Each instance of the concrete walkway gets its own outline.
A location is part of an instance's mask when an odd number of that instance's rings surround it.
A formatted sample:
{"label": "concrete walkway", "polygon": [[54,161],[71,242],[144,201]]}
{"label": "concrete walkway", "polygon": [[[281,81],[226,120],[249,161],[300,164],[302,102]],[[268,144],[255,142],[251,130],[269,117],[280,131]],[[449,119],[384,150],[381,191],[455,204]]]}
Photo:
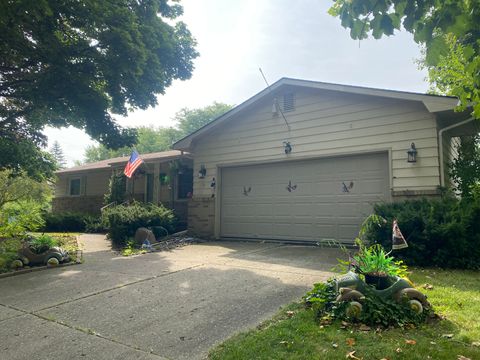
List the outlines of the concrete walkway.
{"label": "concrete walkway", "polygon": [[262,243],[228,242],[212,242],[179,248],[169,252],[152,253],[128,258],[119,256],[110,250],[109,243],[100,235],[81,235],[81,241],[84,245],[85,264],[25,274],[0,280],[0,359],[198,359],[205,358],[209,348],[237,332],[253,327],[274,314],[281,306],[298,299],[316,282],[322,281],[331,276],[330,269],[341,255],[337,249]]}

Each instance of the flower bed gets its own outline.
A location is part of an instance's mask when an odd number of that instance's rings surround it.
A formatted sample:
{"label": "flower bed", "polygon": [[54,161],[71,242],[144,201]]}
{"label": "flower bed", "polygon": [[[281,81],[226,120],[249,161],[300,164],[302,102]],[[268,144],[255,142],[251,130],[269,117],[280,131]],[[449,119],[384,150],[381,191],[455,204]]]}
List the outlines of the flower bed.
{"label": "flower bed", "polygon": [[81,261],[81,252],[77,240],[77,234],[67,233],[53,233],[45,234],[31,233],[21,238],[5,238],[0,240],[0,273],[14,273],[37,268],[45,268],[49,266],[63,265],[67,264],[73,264]]}

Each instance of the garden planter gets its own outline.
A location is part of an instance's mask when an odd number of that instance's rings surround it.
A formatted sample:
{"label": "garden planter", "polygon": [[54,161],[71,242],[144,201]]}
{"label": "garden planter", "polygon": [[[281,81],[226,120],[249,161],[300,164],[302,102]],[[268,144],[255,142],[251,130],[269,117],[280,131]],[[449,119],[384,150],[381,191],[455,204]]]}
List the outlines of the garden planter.
{"label": "garden planter", "polygon": [[[386,281],[382,278],[386,278],[388,285],[382,289],[377,288],[373,289],[366,284],[366,282],[362,281],[359,275],[351,271],[338,279],[336,279],[335,284],[338,295],[335,302],[346,302],[350,305],[347,308],[347,315],[354,318],[359,316],[362,310],[362,303],[365,298],[365,294],[373,292],[375,295],[384,299],[391,299],[400,303],[404,303],[417,313],[422,313],[425,308],[429,308],[430,306],[425,295],[413,288],[411,284],[406,280],[399,277],[393,277],[389,280],[388,277],[377,276],[376,281]],[[365,278],[368,276],[365,273]]]}
{"label": "garden planter", "polygon": [[386,275],[368,274],[364,274],[365,278],[365,282],[370,285],[373,285],[376,289],[381,290],[388,288],[390,285],[390,280],[388,276]]}

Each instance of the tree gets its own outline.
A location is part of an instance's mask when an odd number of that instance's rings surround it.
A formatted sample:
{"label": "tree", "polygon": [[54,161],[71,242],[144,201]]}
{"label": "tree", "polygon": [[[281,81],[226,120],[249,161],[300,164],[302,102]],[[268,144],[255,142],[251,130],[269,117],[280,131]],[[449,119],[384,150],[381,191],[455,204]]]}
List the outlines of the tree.
{"label": "tree", "polygon": [[37,181],[24,174],[15,174],[10,170],[2,170],[0,173],[0,210],[7,204],[12,203],[17,203],[21,201],[31,201],[43,204],[47,203],[51,197],[51,189],[46,181]]}
{"label": "tree", "polygon": [[[134,130],[121,128],[115,121],[111,114],[126,115],[130,109],[144,109],[157,104],[156,94],[163,94],[166,88],[176,79],[184,80],[190,78],[193,70],[193,61],[198,55],[194,48],[196,44],[185,24],[177,19],[184,11],[179,4],[169,4],[168,0],[128,0],[108,1],[92,0],[76,1],[44,0],[40,1],[3,1],[0,5],[0,148],[16,148],[28,143],[34,145],[28,149],[33,153],[36,148],[34,161],[39,163],[39,169],[47,168],[52,164],[40,153],[40,147],[45,145],[45,136],[41,133],[45,126],[62,127],[70,125],[85,130],[90,136],[106,146],[114,149],[134,144],[136,135]],[[5,157],[3,153],[0,169],[11,168],[28,170],[31,161],[26,157]],[[12,151],[22,153],[20,149]]]}
{"label": "tree", "polygon": [[62,149],[58,141],[54,141],[54,142],[50,150],[50,152],[54,159],[56,164],[59,169],[65,168],[66,164],[66,160]]}
{"label": "tree", "polygon": [[376,40],[384,35],[390,36],[402,27],[413,34],[414,41],[425,47],[424,66],[428,69],[430,82],[437,91],[444,94],[457,96],[461,102],[458,110],[464,110],[472,106],[472,115],[480,119],[480,0],[335,0],[335,4],[330,8],[329,13],[340,18],[342,26],[350,29],[350,36],[354,39],[366,39],[370,33]]}
{"label": "tree", "polygon": [[230,110],[234,106],[222,103],[214,102],[213,104],[202,108],[194,109],[183,108],[175,114],[174,120],[178,123],[178,127],[183,137],[190,134],[214,120],[214,119]]}
{"label": "tree", "polygon": [[458,156],[454,159],[450,165],[449,170],[450,175],[455,184],[455,189],[464,197],[470,197],[480,189],[479,185],[480,183],[480,135],[468,136],[462,137],[458,151]]}
{"label": "tree", "polygon": [[[148,153],[168,150],[175,141],[180,138],[179,131],[173,128],[160,128],[140,127],[136,129],[138,134],[136,148],[139,153]],[[115,150],[109,149],[103,145],[91,145],[86,148],[84,158],[85,156],[85,162],[94,162],[115,157],[126,156],[131,153],[131,147],[124,147]]]}
{"label": "tree", "polygon": [[[176,127],[158,128],[143,127],[137,128],[138,138],[136,148],[140,154],[170,150],[174,142],[175,142],[200,128],[226,112],[233,107],[227,104],[214,102],[213,104],[203,108],[193,109],[183,108],[175,115],[174,120],[177,122]],[[93,162],[115,157],[129,155],[131,151],[130,147],[125,147],[115,150],[108,149],[102,145],[88,146],[85,152],[85,162]]]}
{"label": "tree", "polygon": [[53,177],[56,167],[55,162],[51,154],[37,147],[32,141],[18,137],[12,134],[12,136],[0,137],[0,171],[9,169],[11,172],[11,176],[22,175],[27,175],[33,179],[40,180]]}
{"label": "tree", "polygon": [[107,205],[113,203],[119,204],[123,203],[125,199],[126,185],[126,176],[122,173],[112,173],[109,182],[109,186],[107,192],[104,196],[104,205]]}

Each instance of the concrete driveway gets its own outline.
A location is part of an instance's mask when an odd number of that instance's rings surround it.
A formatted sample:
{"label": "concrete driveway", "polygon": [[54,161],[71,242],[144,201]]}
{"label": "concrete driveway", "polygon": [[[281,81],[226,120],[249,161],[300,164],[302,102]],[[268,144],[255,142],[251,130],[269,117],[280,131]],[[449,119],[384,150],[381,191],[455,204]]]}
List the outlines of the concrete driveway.
{"label": "concrete driveway", "polygon": [[330,269],[341,255],[337,249],[264,243],[230,242],[213,242],[188,246],[167,252],[153,253],[132,257],[119,257],[108,249],[108,244],[101,235],[83,235],[81,239],[86,245],[84,264],[0,279],[0,358],[5,359],[198,359],[206,357],[209,348],[237,332],[253,327],[274,314],[281,306],[298,299],[316,282],[320,282],[331,276]]}

